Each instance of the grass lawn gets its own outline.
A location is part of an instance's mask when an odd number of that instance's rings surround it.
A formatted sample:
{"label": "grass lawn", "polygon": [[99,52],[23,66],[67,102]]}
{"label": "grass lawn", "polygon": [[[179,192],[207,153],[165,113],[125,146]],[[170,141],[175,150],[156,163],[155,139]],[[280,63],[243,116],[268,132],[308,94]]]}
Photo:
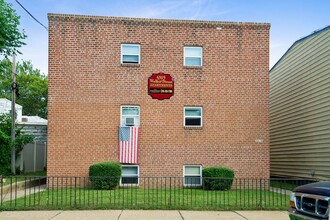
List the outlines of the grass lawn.
{"label": "grass lawn", "polygon": [[284,180],[278,179],[272,179],[270,182],[270,186],[275,187],[281,189],[289,190],[291,191],[297,187],[303,185],[310,183],[317,182],[312,180],[294,179],[282,179]]}
{"label": "grass lawn", "polygon": [[217,191],[207,191],[200,189],[194,189],[190,188],[182,189],[158,189],[136,188],[120,188],[113,190],[104,190],[84,189],[78,188],[74,189],[70,188],[60,188],[53,190],[47,190],[0,204],[0,210],[25,209],[164,209],[199,210],[254,210],[258,209],[281,210],[286,210],[289,206],[289,197],[290,196],[266,190],[239,190]]}
{"label": "grass lawn", "polygon": [[282,189],[290,190],[291,191],[298,186],[299,186],[298,184],[290,183],[275,181],[271,181],[270,184],[270,186]]}

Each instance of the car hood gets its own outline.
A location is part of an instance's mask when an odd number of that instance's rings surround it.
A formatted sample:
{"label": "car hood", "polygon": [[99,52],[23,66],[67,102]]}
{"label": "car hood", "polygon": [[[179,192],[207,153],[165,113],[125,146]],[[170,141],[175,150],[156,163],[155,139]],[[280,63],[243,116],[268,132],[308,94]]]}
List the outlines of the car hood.
{"label": "car hood", "polygon": [[330,181],[326,181],[324,182],[320,182],[304,185],[298,187],[293,190],[293,192],[297,192],[309,194],[313,194],[325,196],[329,196],[330,198]]}

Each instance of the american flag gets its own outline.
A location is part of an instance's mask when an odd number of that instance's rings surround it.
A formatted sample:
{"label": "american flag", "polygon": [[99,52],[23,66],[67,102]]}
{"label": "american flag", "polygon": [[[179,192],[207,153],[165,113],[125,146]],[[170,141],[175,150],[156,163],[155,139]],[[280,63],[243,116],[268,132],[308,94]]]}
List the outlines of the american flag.
{"label": "american flag", "polygon": [[138,162],[138,145],[139,127],[119,127],[119,161],[120,163],[131,164],[137,164]]}

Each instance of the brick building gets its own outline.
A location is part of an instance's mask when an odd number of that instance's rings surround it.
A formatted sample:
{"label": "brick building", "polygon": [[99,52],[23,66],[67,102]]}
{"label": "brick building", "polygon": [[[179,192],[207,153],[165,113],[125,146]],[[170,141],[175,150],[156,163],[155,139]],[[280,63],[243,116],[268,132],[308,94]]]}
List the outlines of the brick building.
{"label": "brick building", "polygon": [[[156,176],[190,176],[199,177],[202,167],[215,166],[226,166],[234,169],[237,178],[269,178],[269,130],[268,126],[269,64],[269,33],[270,25],[266,23],[253,23],[154,19],[108,17],[55,14],[49,14],[49,99],[48,162],[47,167],[49,176],[87,176],[89,165],[102,161],[120,161],[124,164],[123,175]],[[119,144],[128,138],[120,132],[132,132],[133,128],[138,128],[136,141],[137,149],[129,149],[129,159]],[[152,88],[152,76],[156,87],[169,83],[167,88]],[[168,95],[165,99],[159,99],[164,93]]]}

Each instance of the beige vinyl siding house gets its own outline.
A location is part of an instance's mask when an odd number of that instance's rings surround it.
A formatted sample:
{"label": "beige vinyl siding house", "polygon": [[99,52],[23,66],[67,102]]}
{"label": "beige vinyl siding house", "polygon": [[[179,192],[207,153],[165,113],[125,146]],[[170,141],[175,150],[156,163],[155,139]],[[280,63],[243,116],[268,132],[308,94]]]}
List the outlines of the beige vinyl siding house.
{"label": "beige vinyl siding house", "polygon": [[271,176],[278,177],[330,179],[330,25],[295,42],[275,65],[270,71],[270,170]]}

